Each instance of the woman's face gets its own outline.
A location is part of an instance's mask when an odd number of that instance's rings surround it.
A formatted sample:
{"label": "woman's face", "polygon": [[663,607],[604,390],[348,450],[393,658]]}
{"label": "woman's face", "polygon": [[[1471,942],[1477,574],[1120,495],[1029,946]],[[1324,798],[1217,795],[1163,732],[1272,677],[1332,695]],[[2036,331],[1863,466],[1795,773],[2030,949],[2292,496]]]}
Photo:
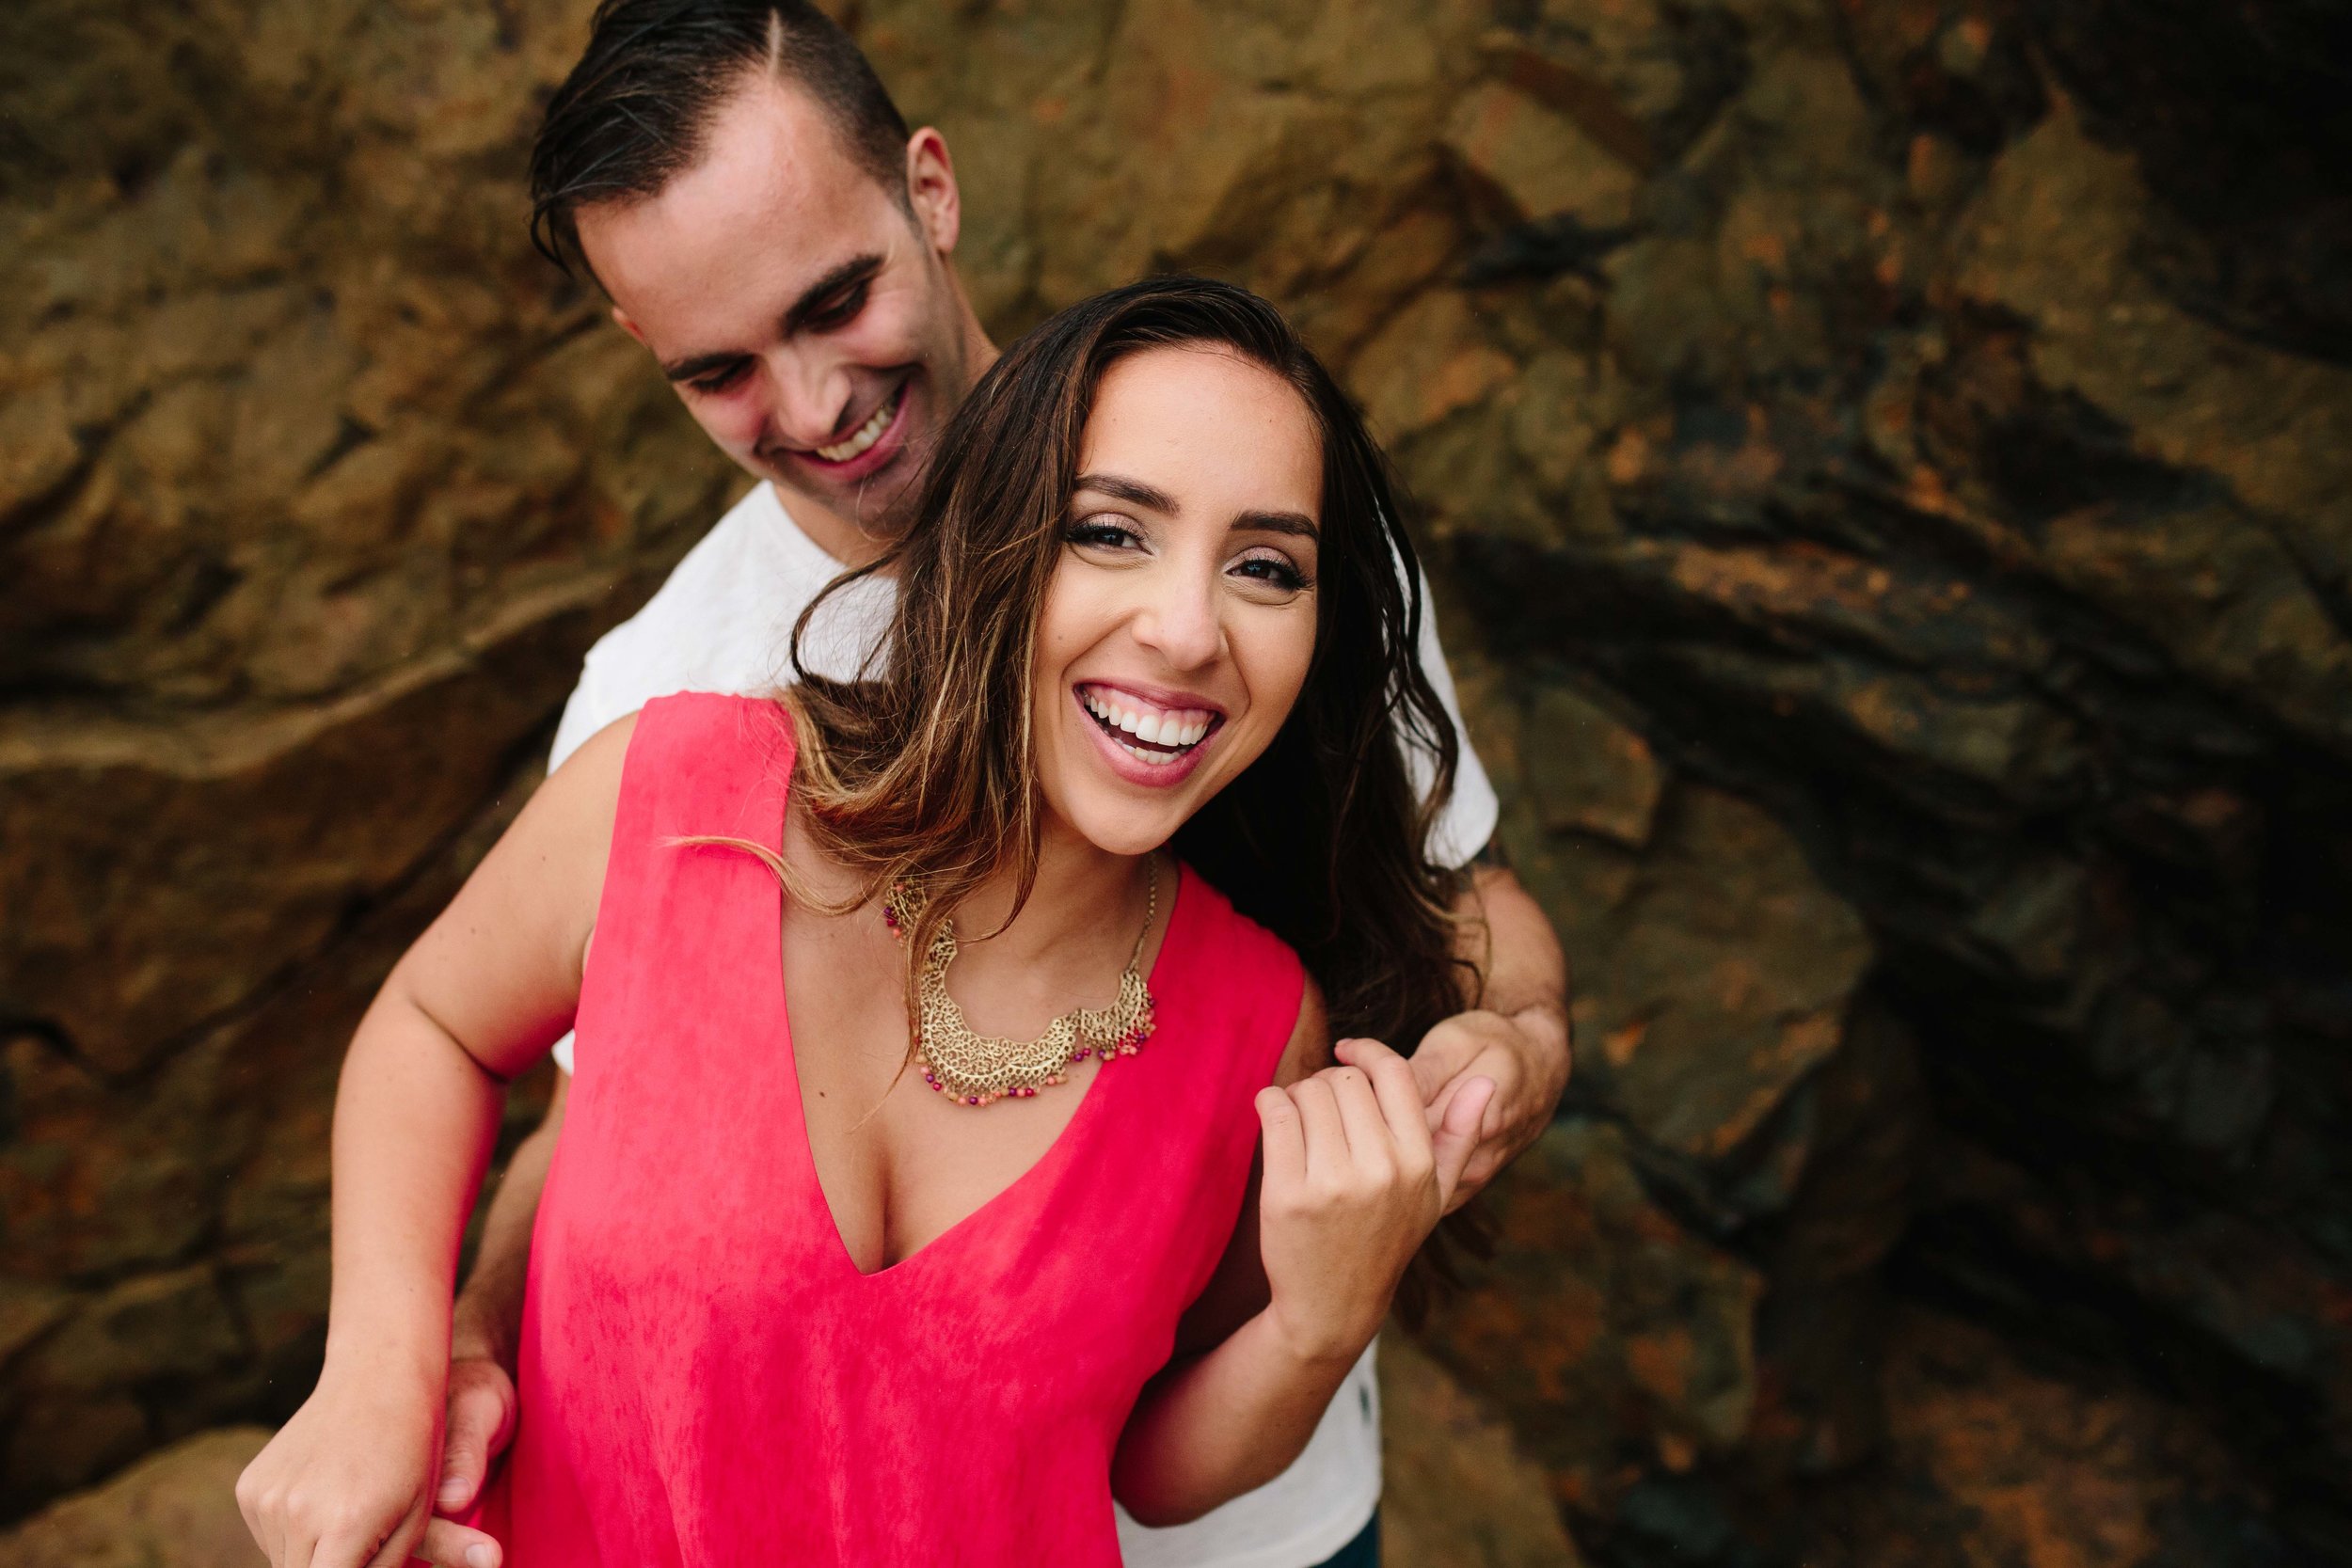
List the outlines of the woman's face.
{"label": "woman's face", "polygon": [[1235,354],[1205,345],[1152,349],[1117,361],[1104,376],[1085,435],[1061,557],[1048,589],[1039,630],[1036,735],[1043,794],[1053,814],[1098,847],[1136,855],[1166,843],[1190,816],[1263,753],[1292,710],[1315,651],[1321,445],[1308,404],[1288,382]]}

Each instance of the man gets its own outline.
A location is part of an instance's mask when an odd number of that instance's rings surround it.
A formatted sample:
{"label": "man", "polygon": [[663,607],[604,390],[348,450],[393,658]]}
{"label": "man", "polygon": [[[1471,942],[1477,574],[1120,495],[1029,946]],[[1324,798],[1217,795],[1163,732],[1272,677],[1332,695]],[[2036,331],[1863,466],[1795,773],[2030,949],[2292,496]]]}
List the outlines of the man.
{"label": "man", "polygon": [[[756,691],[790,677],[787,647],[799,613],[839,570],[874,560],[906,518],[935,433],[995,356],[956,273],[960,198],[946,141],[931,127],[910,132],[859,51],[821,12],[787,0],[605,0],[587,53],[550,103],[533,155],[534,237],[558,264],[584,264],[611,299],[615,322],[647,347],[706,433],[760,482],[689,555],[643,611],[595,647],[560,726],[551,763],[655,696],[684,689]],[[1433,1115],[1471,1076],[1498,1085],[1464,1193],[1480,1187],[1547,1124],[1568,1073],[1562,958],[1543,916],[1505,869],[1480,864],[1471,898],[1486,1006],[1440,1023],[1418,1047],[1413,1066]],[[1266,1568],[1375,1560],[1379,1464],[1375,1390],[1367,1352],[1295,1466],[1268,1486],[1178,1529],[1149,1531],[1120,1521],[1130,1563]],[[456,1307],[441,1511],[462,1512],[512,1432],[514,1356],[531,1223],[564,1107],[564,1076],[543,1126],[518,1149],[491,1210],[478,1264]],[[810,666],[837,675],[851,669],[889,609],[889,584],[870,579],[810,627]],[[1497,802],[1467,743],[1454,799],[1434,845],[1453,864],[1470,864],[1493,832]],[[493,1568],[500,1554],[488,1537],[439,1518],[421,1554],[451,1568]],[[1432,626],[1424,625],[1422,662],[1451,710],[1454,692]]]}

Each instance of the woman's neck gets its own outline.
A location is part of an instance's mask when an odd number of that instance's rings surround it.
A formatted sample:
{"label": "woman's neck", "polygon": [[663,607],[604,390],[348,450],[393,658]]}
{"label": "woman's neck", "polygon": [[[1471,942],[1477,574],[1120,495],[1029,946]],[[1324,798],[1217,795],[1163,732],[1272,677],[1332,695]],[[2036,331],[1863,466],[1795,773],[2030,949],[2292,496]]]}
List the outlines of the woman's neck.
{"label": "woman's neck", "polygon": [[[1104,850],[1058,821],[1049,819],[1041,835],[1036,879],[1030,895],[1010,926],[999,934],[986,938],[1000,961],[1031,962],[1106,943],[1133,944],[1142,917],[1149,856],[1122,856]],[[1016,879],[1007,870],[967,898],[956,914],[959,938],[967,941],[995,931],[1012,904]],[[1107,918],[1132,911],[1132,918]]]}

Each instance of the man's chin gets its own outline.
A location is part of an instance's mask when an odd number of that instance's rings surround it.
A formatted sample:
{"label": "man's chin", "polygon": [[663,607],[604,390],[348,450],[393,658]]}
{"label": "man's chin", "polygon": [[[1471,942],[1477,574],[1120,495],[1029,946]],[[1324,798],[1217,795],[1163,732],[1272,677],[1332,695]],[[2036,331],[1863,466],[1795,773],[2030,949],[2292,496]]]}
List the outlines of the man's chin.
{"label": "man's chin", "polygon": [[919,488],[911,454],[902,451],[866,477],[850,483],[837,482],[792,455],[760,463],[757,467],[783,491],[787,499],[796,497],[822,507],[864,533],[875,538],[895,538],[913,518]]}

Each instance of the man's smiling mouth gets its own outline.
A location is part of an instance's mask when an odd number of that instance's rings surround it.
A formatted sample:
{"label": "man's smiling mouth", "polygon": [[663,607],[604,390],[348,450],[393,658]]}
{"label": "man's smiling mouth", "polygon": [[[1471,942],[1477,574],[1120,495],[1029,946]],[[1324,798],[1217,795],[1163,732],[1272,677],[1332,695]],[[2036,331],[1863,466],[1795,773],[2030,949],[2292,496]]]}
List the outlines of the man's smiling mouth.
{"label": "man's smiling mouth", "polygon": [[812,454],[827,462],[838,464],[851,461],[870,449],[888,428],[907,392],[910,382],[902,381],[898,388],[876,408],[866,420],[850,436],[836,445],[816,447]]}

